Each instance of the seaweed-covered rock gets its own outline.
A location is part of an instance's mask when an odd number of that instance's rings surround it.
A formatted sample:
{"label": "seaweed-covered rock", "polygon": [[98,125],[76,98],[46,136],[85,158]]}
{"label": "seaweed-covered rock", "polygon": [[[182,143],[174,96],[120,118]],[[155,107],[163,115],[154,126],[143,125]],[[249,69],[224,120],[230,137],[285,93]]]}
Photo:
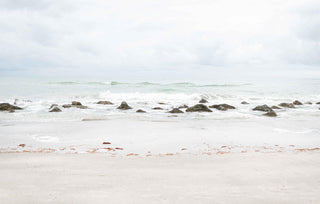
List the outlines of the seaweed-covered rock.
{"label": "seaweed-covered rock", "polygon": [[14,112],[14,110],[21,110],[23,109],[17,106],[12,105],[8,103],[0,103],[0,111],[7,111]]}
{"label": "seaweed-covered rock", "polygon": [[87,109],[89,107],[82,105],[78,105],[74,106],[74,107],[82,109]]}
{"label": "seaweed-covered rock", "polygon": [[131,107],[124,101],[120,104],[120,106],[116,108],[118,109],[125,110],[132,109],[132,107]]}
{"label": "seaweed-covered rock", "polygon": [[305,104],[310,105],[312,105],[312,102],[308,101],[309,102],[305,102]]}
{"label": "seaweed-covered rock", "polygon": [[303,103],[297,100],[296,100],[292,103],[295,105],[303,105]]}
{"label": "seaweed-covered rock", "polygon": [[98,101],[97,104],[108,105],[113,105],[113,103],[109,101]]}
{"label": "seaweed-covered rock", "polygon": [[187,108],[186,112],[212,112],[211,108],[210,110],[206,105],[200,104],[196,104],[198,105],[195,105],[191,107]]}
{"label": "seaweed-covered rock", "polygon": [[159,107],[155,107],[151,109],[155,110],[163,110],[163,108]]}
{"label": "seaweed-covered rock", "polygon": [[184,104],[184,105],[178,107],[179,109],[184,108],[189,108],[189,106],[188,106]]}
{"label": "seaweed-covered rock", "polygon": [[216,105],[209,106],[210,108],[214,108],[218,110],[225,111],[229,109],[235,109],[235,107],[227,104],[220,104]]}
{"label": "seaweed-covered rock", "polygon": [[145,113],[147,112],[141,109],[139,109],[135,112],[140,113]]}
{"label": "seaweed-covered rock", "polygon": [[81,106],[82,105],[81,102],[76,101],[72,101],[72,104],[70,105],[75,106]]}
{"label": "seaweed-covered rock", "polygon": [[277,106],[273,106],[270,108],[275,109],[281,109],[281,108]]}
{"label": "seaweed-covered rock", "polygon": [[61,112],[61,108],[60,110],[57,106],[55,106],[48,112]]}
{"label": "seaweed-covered rock", "polygon": [[200,103],[208,103],[208,101],[207,100],[202,98],[199,102]]}
{"label": "seaweed-covered rock", "polygon": [[242,101],[241,104],[245,105],[250,104],[248,102],[244,101]]}
{"label": "seaweed-covered rock", "polygon": [[170,111],[168,112],[171,113],[182,113],[184,112],[178,109],[179,108],[174,108]]}
{"label": "seaweed-covered rock", "polygon": [[76,101],[72,102],[72,104],[65,104],[61,106],[64,108],[69,108],[74,107],[82,109],[87,109],[88,107],[83,105],[79,102],[74,102]]}
{"label": "seaweed-covered rock", "polygon": [[258,106],[257,106],[251,110],[257,111],[270,112],[274,111],[271,109],[273,108],[268,107],[270,106],[264,105],[260,105]]}
{"label": "seaweed-covered rock", "polygon": [[290,103],[280,103],[279,106],[286,108],[295,108],[294,104]]}
{"label": "seaweed-covered rock", "polygon": [[71,108],[73,106],[70,104],[65,104],[61,106],[64,108]]}
{"label": "seaweed-covered rock", "polygon": [[273,110],[264,114],[262,115],[266,116],[271,117],[276,117],[277,115]]}

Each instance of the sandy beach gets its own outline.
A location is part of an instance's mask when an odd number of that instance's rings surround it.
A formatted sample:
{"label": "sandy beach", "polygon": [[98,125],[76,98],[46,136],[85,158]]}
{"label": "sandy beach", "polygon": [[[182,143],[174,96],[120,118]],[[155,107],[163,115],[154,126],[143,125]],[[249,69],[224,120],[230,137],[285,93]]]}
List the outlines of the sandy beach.
{"label": "sandy beach", "polygon": [[122,156],[112,157],[102,153],[88,154],[64,154],[54,153],[50,154],[38,153],[0,153],[0,203],[7,203],[320,203],[320,155],[319,151],[309,152],[261,153],[234,153],[219,155],[196,155],[154,156],[150,157]]}

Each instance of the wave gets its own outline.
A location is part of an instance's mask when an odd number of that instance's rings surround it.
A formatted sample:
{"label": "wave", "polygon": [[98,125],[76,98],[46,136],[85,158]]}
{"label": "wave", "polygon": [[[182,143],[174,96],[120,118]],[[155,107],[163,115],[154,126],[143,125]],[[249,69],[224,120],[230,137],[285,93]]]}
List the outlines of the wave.
{"label": "wave", "polygon": [[124,82],[112,81],[108,82],[103,82],[97,81],[89,82],[69,81],[64,81],[60,82],[49,82],[49,84],[60,85],[100,85],[121,86],[125,85],[126,86],[158,86],[177,87],[231,87],[248,86],[253,85],[249,83],[231,84],[197,84],[189,82],[166,83],[162,83],[146,82],[148,81],[142,82],[132,83]]}
{"label": "wave", "polygon": [[67,81],[63,82],[49,82],[49,84],[58,85],[108,85],[108,82],[78,82],[70,81]]}

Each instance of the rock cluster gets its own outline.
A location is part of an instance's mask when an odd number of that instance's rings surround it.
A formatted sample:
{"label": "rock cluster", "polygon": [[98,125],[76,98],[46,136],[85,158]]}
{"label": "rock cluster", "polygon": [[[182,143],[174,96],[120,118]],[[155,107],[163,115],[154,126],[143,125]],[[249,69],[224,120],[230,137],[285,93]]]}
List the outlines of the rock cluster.
{"label": "rock cluster", "polygon": [[[186,105],[182,105],[167,112],[168,113],[176,114],[179,113],[185,113],[181,109],[185,108],[187,112],[211,112],[213,111],[209,108],[213,108],[222,111],[226,111],[230,109],[237,109],[233,106],[228,104],[217,104],[209,106],[204,105],[203,103],[208,103],[207,99],[202,99],[198,102],[200,103],[190,107]],[[277,113],[273,110],[284,108],[295,108],[295,105],[300,107],[303,103],[297,100],[296,100],[291,103],[281,103],[277,106],[271,106],[270,108],[267,104],[257,106],[252,109],[254,111],[258,111],[267,112],[263,115],[271,117],[276,117]],[[20,110],[23,108],[7,103],[0,103],[0,111],[6,111],[13,112],[16,110]],[[74,107],[82,109],[89,108],[86,106],[82,105],[82,103],[78,101],[72,101],[72,104],[65,104],[61,106],[64,108],[69,108]],[[49,109],[49,112],[62,112],[61,107],[57,104],[52,104]],[[116,109],[125,110],[132,109],[124,100]],[[97,104],[108,105],[112,105],[113,103],[109,101],[98,101]],[[161,107],[153,107],[152,110],[165,110]],[[147,112],[141,109],[136,110],[137,113],[145,113]],[[241,104],[250,104],[247,102],[242,100]],[[168,105],[168,104],[161,102],[157,104],[164,105]],[[305,102],[304,104],[313,104],[310,102]],[[320,102],[315,103],[320,105]],[[172,116],[178,116],[176,115],[169,115]]]}

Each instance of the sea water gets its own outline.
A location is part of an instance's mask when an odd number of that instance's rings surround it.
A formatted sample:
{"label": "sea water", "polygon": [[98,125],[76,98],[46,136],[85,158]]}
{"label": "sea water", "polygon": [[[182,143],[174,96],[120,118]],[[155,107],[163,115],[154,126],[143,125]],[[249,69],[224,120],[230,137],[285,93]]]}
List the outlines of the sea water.
{"label": "sea water", "polygon": [[[108,141],[117,146],[124,148],[123,152],[154,153],[160,153],[177,152],[184,148],[193,153],[230,145],[243,147],[268,146],[291,146],[304,148],[319,147],[320,143],[320,105],[316,104],[320,99],[320,78],[303,78],[235,81],[212,80],[208,82],[190,81],[186,82],[174,81],[114,81],[106,79],[92,80],[83,79],[71,80],[64,80],[57,78],[7,78],[1,77],[0,102],[15,103],[24,109],[12,113],[0,112],[0,147],[6,150],[24,142],[30,149],[41,148],[49,148],[61,149],[72,146],[83,147],[83,151],[95,147],[103,147],[102,142]],[[186,112],[182,114],[171,114],[167,112],[174,108],[183,105],[193,106],[201,99],[209,100],[206,105],[225,103],[235,106],[235,110],[221,111],[214,109],[209,113],[196,113]],[[252,110],[255,106],[266,104],[270,106],[285,102],[291,103],[295,100],[313,103],[299,106],[293,109],[282,108],[276,111],[278,116],[274,118],[262,116],[262,112]],[[79,101],[89,109],[67,108],[60,107],[64,104],[69,104],[73,101]],[[55,113],[49,112],[49,107],[53,104],[58,104],[63,112]],[[126,101],[133,109],[127,110],[116,109],[122,101]],[[115,105],[101,105],[96,103],[102,100],[111,101]],[[139,109],[143,109],[147,113],[135,113]],[[164,110],[154,110],[153,107],[160,107]],[[245,100],[249,105],[240,104]]]}

